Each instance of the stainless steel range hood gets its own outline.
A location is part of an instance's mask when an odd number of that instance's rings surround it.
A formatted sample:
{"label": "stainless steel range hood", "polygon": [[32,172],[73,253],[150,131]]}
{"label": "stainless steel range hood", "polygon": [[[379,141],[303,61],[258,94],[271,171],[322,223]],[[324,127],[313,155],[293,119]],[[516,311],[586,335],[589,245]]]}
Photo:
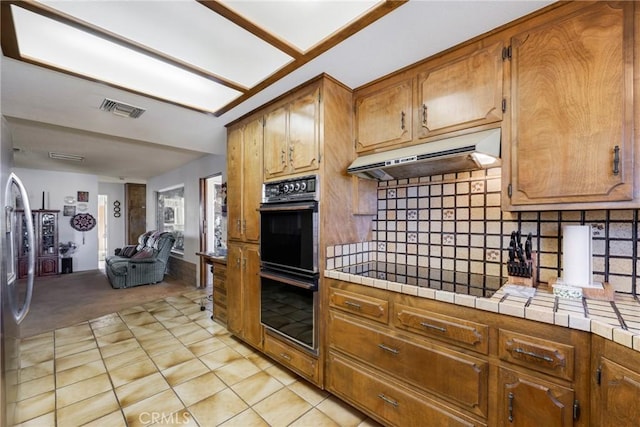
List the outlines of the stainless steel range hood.
{"label": "stainless steel range hood", "polygon": [[497,128],[429,142],[422,144],[359,157],[347,168],[347,172],[363,178],[383,180],[401,179],[488,168],[500,165],[500,151],[501,129]]}

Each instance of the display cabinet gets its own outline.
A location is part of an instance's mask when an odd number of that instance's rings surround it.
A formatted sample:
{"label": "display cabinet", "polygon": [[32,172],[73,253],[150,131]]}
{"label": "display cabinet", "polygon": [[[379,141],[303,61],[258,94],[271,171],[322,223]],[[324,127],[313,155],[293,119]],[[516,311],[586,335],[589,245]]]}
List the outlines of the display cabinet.
{"label": "display cabinet", "polygon": [[[59,274],[58,233],[58,210],[32,210],[34,228],[35,260],[35,276],[46,276]],[[28,254],[30,249],[28,245],[26,223],[23,212],[19,212],[19,219],[18,223],[21,224],[21,237],[18,252],[18,278],[26,277],[28,272]]]}

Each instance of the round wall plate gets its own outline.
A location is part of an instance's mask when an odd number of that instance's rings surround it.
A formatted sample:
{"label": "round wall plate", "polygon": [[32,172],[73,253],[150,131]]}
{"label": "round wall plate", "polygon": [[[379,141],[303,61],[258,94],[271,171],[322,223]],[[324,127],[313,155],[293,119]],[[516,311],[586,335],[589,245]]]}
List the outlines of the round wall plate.
{"label": "round wall plate", "polygon": [[86,211],[88,208],[87,204],[85,203],[80,203],[77,205],[77,209],[82,212]]}

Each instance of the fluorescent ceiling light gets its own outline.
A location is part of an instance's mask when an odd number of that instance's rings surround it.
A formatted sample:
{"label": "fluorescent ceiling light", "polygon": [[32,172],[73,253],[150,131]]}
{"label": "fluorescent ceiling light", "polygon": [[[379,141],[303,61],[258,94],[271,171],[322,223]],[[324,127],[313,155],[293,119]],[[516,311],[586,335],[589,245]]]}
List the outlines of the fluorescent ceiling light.
{"label": "fluorescent ceiling light", "polygon": [[22,57],[134,91],[171,101],[189,107],[214,113],[243,93],[162,61],[53,20],[12,5],[18,45]]}
{"label": "fluorescent ceiling light", "polygon": [[84,157],[78,155],[70,154],[63,153],[49,152],[49,157],[53,159],[62,160],[73,161],[77,161],[79,162],[84,160]]}

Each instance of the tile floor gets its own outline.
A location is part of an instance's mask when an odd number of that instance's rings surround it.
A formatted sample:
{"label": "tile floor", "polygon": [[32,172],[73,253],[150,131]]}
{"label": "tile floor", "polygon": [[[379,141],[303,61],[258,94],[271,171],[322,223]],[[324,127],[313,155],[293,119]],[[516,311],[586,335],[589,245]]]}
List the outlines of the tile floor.
{"label": "tile floor", "polygon": [[178,297],[171,297],[131,308],[75,325],[25,339],[21,344],[21,366],[17,408],[18,422],[23,426],[143,426],[148,425],[213,426],[379,426],[373,420],[312,385],[231,336],[224,327],[211,320],[210,301],[205,312],[199,309],[205,291],[193,291]]}

